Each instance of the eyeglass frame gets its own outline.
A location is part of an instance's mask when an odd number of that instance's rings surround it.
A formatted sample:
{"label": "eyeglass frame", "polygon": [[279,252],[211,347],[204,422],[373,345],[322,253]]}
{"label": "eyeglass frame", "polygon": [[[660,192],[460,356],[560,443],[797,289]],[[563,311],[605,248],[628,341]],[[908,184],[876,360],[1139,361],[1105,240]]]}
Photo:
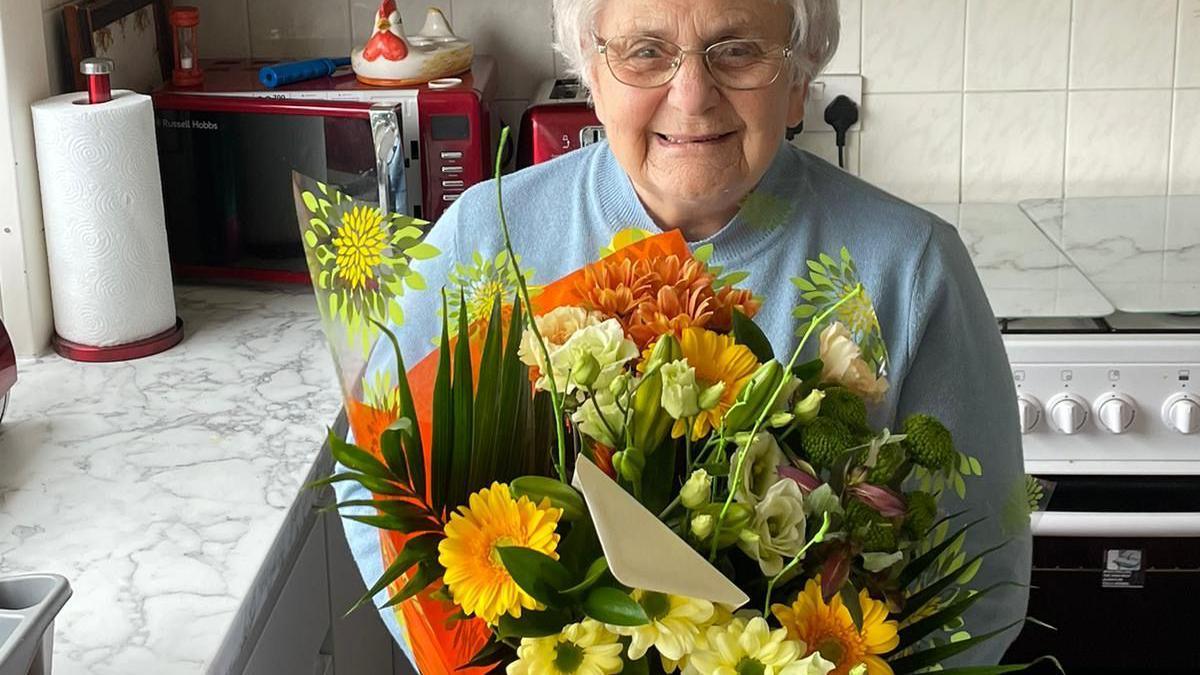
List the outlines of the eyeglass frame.
{"label": "eyeglass frame", "polygon": [[691,55],[703,56],[704,68],[718,86],[740,91],[752,91],[769,87],[777,81],[784,70],[784,66],[794,53],[793,47],[775,44],[771,50],[782,49],[783,54],[777,71],[771,79],[764,84],[748,88],[731,87],[721,84],[718,77],[714,72],[708,56],[712,49],[726,44],[740,42],[750,42],[771,44],[769,40],[758,38],[733,38],[716,42],[703,49],[687,49],[669,40],[652,36],[640,36],[667,44],[677,49],[679,53],[673,59],[673,69],[669,77],[661,84],[646,86],[631,84],[620,79],[617,75],[608,59],[608,46],[615,39],[637,37],[637,34],[611,36],[606,41],[594,32],[592,36],[596,43],[597,53],[602,56],[610,72],[617,81],[627,86],[640,89],[655,89],[669,84],[677,75],[686,56]]}

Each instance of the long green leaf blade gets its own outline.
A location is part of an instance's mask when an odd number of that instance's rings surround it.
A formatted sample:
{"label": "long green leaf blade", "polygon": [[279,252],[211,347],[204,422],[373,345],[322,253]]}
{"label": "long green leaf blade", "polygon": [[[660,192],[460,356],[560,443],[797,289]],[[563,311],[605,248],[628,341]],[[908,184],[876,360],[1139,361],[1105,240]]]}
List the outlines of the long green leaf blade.
{"label": "long green leaf blade", "polygon": [[402,590],[378,609],[384,609],[401,603],[417,594],[442,577],[445,571],[443,567],[435,562],[427,560],[419,565],[417,573],[412,576]]}
{"label": "long green leaf blade", "polygon": [[1000,587],[1014,585],[1021,585],[1014,582],[1000,582],[951,604],[931,615],[902,628],[899,632],[899,642],[895,650],[900,651],[916,643],[934,631],[962,615],[967,609],[984,596]]}
{"label": "long green leaf blade", "polygon": [[443,312],[442,331],[439,350],[439,360],[433,397],[432,468],[430,479],[433,489],[433,504],[437,510],[446,509],[448,501],[455,431],[451,375],[451,355],[449,341],[448,308],[443,292]]}
{"label": "long green leaf blade", "polygon": [[381,322],[373,322],[390,341],[396,358],[397,368],[397,388],[401,418],[411,420],[411,428],[402,431],[403,444],[408,465],[408,475],[417,495],[425,497],[426,493],[425,478],[425,464],[423,448],[418,419],[405,364],[397,335]]}
{"label": "long green leaf blade", "polygon": [[380,578],[343,616],[347,616],[363,605],[371,601],[378,593],[391,584],[414,565],[432,555],[436,555],[438,543],[444,538],[441,534],[431,533],[416,537],[408,541]]}
{"label": "long green leaf blade", "polygon": [[505,422],[499,417],[500,395],[499,391],[503,353],[500,297],[496,297],[487,326],[487,332],[482,353],[474,406],[474,439],[470,470],[470,489],[477,490],[497,476],[498,456],[502,449],[497,445],[498,427]]}
{"label": "long green leaf blade", "polygon": [[538,452],[542,449],[530,447],[532,441],[519,434],[523,426],[519,416],[523,403],[529,399],[528,369],[518,356],[523,332],[522,326],[523,316],[519,295],[514,301],[503,358],[498,393],[499,404],[498,413],[499,424],[495,441],[499,449],[496,478],[505,482],[520,475],[521,453]]}
{"label": "long green leaf blade", "polygon": [[328,433],[328,441],[332,455],[338,462],[351,469],[379,479],[403,482],[386,466],[368,452],[339,438],[331,429]]}
{"label": "long green leaf blade", "polygon": [[907,598],[904,609],[898,617],[903,620],[922,608],[959,578],[965,570],[969,569],[974,563],[989,554],[1004,547],[1007,543],[1003,543],[985,550],[956,567],[939,579],[924,587],[918,592]]}
{"label": "long green leaf blade", "polygon": [[450,504],[456,506],[466,503],[467,497],[471,490],[470,473],[472,442],[474,436],[473,421],[474,386],[471,359],[469,326],[464,294],[460,288],[460,306],[457,338],[453,368],[453,402],[455,426],[449,492],[451,497]]}
{"label": "long green leaf blade", "polygon": [[895,675],[907,675],[916,671],[939,664],[947,659],[964,652],[994,637],[1023,622],[1023,618],[990,633],[935,647],[889,662]]}
{"label": "long green leaf blade", "polygon": [[754,354],[758,361],[765,363],[774,359],[774,352],[769,340],[759,326],[738,309],[734,309],[732,322],[734,334],[738,344],[746,345]]}
{"label": "long green leaf blade", "polygon": [[931,565],[936,561],[939,556],[957,540],[964,536],[967,531],[987,518],[980,518],[962,527],[940,544],[908,564],[901,572],[898,578],[898,584],[901,589],[906,588],[914,581]]}

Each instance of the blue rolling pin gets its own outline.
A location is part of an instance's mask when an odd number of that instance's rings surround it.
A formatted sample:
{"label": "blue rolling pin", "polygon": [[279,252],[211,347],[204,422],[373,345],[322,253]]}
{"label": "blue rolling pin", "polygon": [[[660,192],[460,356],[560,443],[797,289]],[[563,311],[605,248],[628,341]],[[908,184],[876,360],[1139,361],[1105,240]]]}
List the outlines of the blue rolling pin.
{"label": "blue rolling pin", "polygon": [[261,68],[259,72],[259,80],[266,87],[270,89],[296,82],[332,75],[338,67],[350,65],[350,57],[333,59],[329,58],[323,58],[271,65]]}

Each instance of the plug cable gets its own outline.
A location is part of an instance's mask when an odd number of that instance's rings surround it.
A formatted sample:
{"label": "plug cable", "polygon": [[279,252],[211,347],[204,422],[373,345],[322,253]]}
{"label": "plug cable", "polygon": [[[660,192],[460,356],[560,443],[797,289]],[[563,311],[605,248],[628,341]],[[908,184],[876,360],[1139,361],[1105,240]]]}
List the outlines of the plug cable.
{"label": "plug cable", "polygon": [[836,142],[838,150],[838,163],[840,168],[845,169],[844,149],[847,141],[847,133],[850,128],[859,121],[859,107],[853,100],[844,95],[839,95],[825,108],[824,115],[825,122],[831,126],[836,133]]}

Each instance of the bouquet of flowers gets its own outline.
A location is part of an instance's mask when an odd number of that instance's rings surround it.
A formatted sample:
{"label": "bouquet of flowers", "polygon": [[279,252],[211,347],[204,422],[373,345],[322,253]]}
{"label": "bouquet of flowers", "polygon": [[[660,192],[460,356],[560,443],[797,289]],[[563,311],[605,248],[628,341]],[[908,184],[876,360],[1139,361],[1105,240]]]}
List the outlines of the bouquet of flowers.
{"label": "bouquet of flowers", "polygon": [[[1001,632],[970,636],[960,631],[962,613],[997,587],[967,590],[984,554],[966,556],[963,535],[978,522],[939,512],[939,495],[981,472],[978,461],[957,451],[947,428],[931,415],[912,415],[896,430],[873,428],[867,410],[885,394],[887,353],[875,312],[847,249],[809,261],[794,281],[806,303],[794,309],[800,344],[790,355],[777,355],[752,319],[767,299],[737,286],[746,276],[711,265],[711,247],[690,251],[679,234],[622,233],[596,262],[542,288],[531,287],[500,215],[508,250],[457,268],[439,297],[443,327],[436,349],[408,369],[395,331],[403,322],[397,297],[426,289],[410,262],[440,254],[422,240],[428,224],[357,203],[327,185],[297,180],[297,199],[314,285],[343,384],[354,444],[330,435],[333,454],[346,470],[320,482],[357,481],[373,497],[335,505],[380,531],[386,571],[359,604],[386,590],[420,672],[607,673],[785,674],[910,673],[932,668]],[[818,358],[801,362],[800,353],[815,338]],[[385,370],[370,365],[384,351],[395,366]],[[972,673],[1001,673],[1014,667],[969,669]]]}

